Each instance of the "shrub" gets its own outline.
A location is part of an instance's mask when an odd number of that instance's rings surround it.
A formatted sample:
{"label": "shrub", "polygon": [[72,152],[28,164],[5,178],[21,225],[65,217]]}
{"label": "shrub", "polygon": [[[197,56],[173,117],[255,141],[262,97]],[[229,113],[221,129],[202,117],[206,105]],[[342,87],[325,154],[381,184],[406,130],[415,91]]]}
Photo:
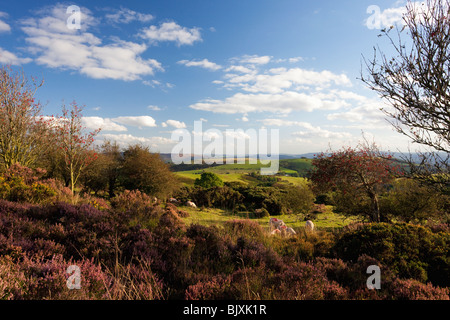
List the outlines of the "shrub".
{"label": "shrub", "polygon": [[194,185],[197,186],[208,189],[209,188],[216,187],[220,187],[224,184],[222,180],[219,176],[214,173],[210,172],[203,172],[200,178],[195,179]]}
{"label": "shrub", "polygon": [[110,200],[112,208],[118,212],[139,213],[144,211],[148,207],[153,206],[153,201],[151,197],[144,193],[138,190],[125,190]]}
{"label": "shrub", "polygon": [[224,222],[224,228],[227,233],[232,236],[233,240],[241,237],[254,239],[257,240],[262,240],[264,236],[264,232],[260,225],[257,222],[248,220],[233,220]]}
{"label": "shrub", "polygon": [[450,234],[444,232],[434,233],[424,227],[408,224],[398,224],[372,223],[363,225],[356,229],[343,232],[332,249],[336,256],[348,261],[356,261],[359,256],[366,254],[378,260],[385,265],[388,265],[395,274],[402,278],[410,278],[424,282],[428,280],[435,285],[444,287],[449,286],[450,282],[449,274],[450,268],[450,263],[448,260],[448,254],[450,246]]}
{"label": "shrub", "polygon": [[23,166],[17,163],[8,168],[0,177],[0,194],[1,198],[11,201],[19,202],[38,203],[48,203],[54,201],[57,194],[56,190],[44,182],[42,181],[42,177],[45,173],[45,170],[39,169],[34,170]]}
{"label": "shrub", "polygon": [[268,211],[264,208],[259,208],[261,209],[255,209],[254,212],[254,217],[257,218],[261,218],[268,217],[270,216]]}
{"label": "shrub", "polygon": [[406,178],[394,180],[392,188],[385,196],[380,199],[380,205],[382,210],[391,216],[405,222],[416,221],[421,222],[428,219],[440,216],[444,212],[445,204],[450,202],[450,198],[431,187],[412,179],[407,179]]}

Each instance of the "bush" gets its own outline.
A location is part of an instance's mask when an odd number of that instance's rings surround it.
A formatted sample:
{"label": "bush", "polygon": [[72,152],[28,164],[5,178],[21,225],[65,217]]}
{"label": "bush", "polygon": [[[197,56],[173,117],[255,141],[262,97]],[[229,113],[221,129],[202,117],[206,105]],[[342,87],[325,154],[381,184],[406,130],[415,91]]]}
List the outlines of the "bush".
{"label": "bush", "polygon": [[214,187],[220,187],[224,184],[221,178],[217,175],[211,172],[203,172],[200,178],[195,179],[194,185],[197,186],[208,189]]}
{"label": "bush", "polygon": [[448,253],[450,249],[450,234],[446,232],[434,233],[424,227],[408,224],[398,224],[373,223],[363,225],[354,230],[343,232],[332,249],[336,256],[341,258],[346,261],[356,261],[359,256],[366,254],[378,260],[385,265],[388,265],[393,272],[401,278],[411,278],[423,282],[429,281],[436,286],[442,286],[446,287],[450,285],[450,262],[448,259]]}
{"label": "bush", "polygon": [[408,222],[412,221],[421,222],[428,219],[438,217],[444,212],[446,204],[450,201],[449,197],[442,194],[437,190],[430,186],[425,185],[415,180],[402,178],[395,181],[394,180],[392,188],[385,196],[380,199],[380,206],[382,210],[391,216],[403,221]]}
{"label": "bush", "polygon": [[153,206],[153,199],[146,194],[138,190],[125,190],[110,200],[112,208],[117,212],[140,213],[144,211],[148,207]]}
{"label": "bush", "polygon": [[254,217],[257,218],[261,218],[268,217],[270,216],[269,212],[264,208],[260,208],[262,209],[255,209],[254,212]]}
{"label": "bush", "polygon": [[42,181],[42,177],[45,173],[45,170],[39,169],[34,170],[23,166],[17,163],[8,168],[0,177],[0,194],[1,198],[9,201],[35,203],[49,203],[55,200],[57,193],[51,186]]}

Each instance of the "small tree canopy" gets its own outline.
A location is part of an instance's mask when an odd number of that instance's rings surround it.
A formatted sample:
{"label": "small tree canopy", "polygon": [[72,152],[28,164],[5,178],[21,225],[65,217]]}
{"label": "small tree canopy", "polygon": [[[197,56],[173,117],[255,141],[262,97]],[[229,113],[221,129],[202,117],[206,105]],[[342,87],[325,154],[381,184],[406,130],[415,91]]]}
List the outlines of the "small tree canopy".
{"label": "small tree canopy", "polygon": [[209,172],[202,172],[201,177],[196,179],[194,183],[195,186],[199,186],[208,189],[208,188],[217,187],[223,186],[223,182],[221,178],[217,175],[215,173]]}
{"label": "small tree canopy", "polygon": [[312,163],[314,167],[311,178],[317,191],[325,192],[330,190],[345,194],[355,194],[355,191],[359,191],[370,199],[372,206],[369,216],[372,221],[379,222],[381,218],[379,209],[378,198],[383,185],[391,181],[395,174],[399,173],[399,168],[393,164],[392,156],[388,154],[381,156],[376,146],[361,146],[356,149],[348,147],[341,150],[332,152],[328,155],[322,153],[316,156]]}

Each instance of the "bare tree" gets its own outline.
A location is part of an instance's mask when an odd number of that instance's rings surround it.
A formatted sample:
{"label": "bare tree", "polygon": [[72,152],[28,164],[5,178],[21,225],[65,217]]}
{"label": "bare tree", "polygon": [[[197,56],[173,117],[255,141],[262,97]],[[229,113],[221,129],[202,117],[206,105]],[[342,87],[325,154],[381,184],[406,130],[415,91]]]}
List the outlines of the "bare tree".
{"label": "bare tree", "polygon": [[57,144],[58,147],[64,157],[65,168],[70,178],[70,187],[73,195],[74,194],[75,186],[81,174],[90,163],[95,160],[96,154],[91,147],[93,145],[95,136],[100,132],[100,129],[88,133],[84,133],[85,129],[82,125],[82,108],[77,105],[75,101],[71,103],[70,111],[64,104],[62,108],[63,115],[57,119],[53,119],[54,127],[56,132]]}
{"label": "bare tree", "polygon": [[427,148],[427,152],[421,152],[421,159],[407,158],[411,171],[415,177],[422,177],[446,185],[450,182],[449,165],[450,143],[450,10],[450,0],[428,0],[422,3],[408,1],[403,19],[404,25],[381,30],[381,36],[386,36],[395,53],[389,57],[378,47],[374,48],[374,57],[369,60],[364,58],[367,76],[361,72],[361,80],[371,89],[377,92],[392,108],[382,109],[389,118],[390,122],[397,131],[411,138],[413,143],[417,143]]}

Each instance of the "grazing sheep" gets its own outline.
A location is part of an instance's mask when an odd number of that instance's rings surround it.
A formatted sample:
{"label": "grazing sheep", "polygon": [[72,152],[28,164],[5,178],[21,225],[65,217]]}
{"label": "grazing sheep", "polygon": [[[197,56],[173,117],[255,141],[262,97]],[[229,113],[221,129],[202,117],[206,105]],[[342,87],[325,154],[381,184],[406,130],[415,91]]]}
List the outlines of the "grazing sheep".
{"label": "grazing sheep", "polygon": [[196,204],[194,202],[188,201],[187,200],[186,205],[192,207],[193,208],[197,208]]}
{"label": "grazing sheep", "polygon": [[279,229],[275,229],[271,231],[270,234],[273,235],[281,235],[281,231]]}
{"label": "grazing sheep", "polygon": [[294,235],[297,233],[292,229],[294,228],[289,227],[287,228],[286,229],[286,233],[289,235]]}
{"label": "grazing sheep", "polygon": [[269,230],[272,231],[274,229],[279,229],[283,226],[285,226],[285,224],[282,220],[275,218],[270,218],[269,221]]}
{"label": "grazing sheep", "polygon": [[173,203],[177,203],[176,204],[180,202],[178,200],[174,198],[170,198],[169,201],[169,202]]}
{"label": "grazing sheep", "polygon": [[314,230],[314,224],[311,220],[307,220],[305,224],[305,230],[308,232],[313,232]]}

